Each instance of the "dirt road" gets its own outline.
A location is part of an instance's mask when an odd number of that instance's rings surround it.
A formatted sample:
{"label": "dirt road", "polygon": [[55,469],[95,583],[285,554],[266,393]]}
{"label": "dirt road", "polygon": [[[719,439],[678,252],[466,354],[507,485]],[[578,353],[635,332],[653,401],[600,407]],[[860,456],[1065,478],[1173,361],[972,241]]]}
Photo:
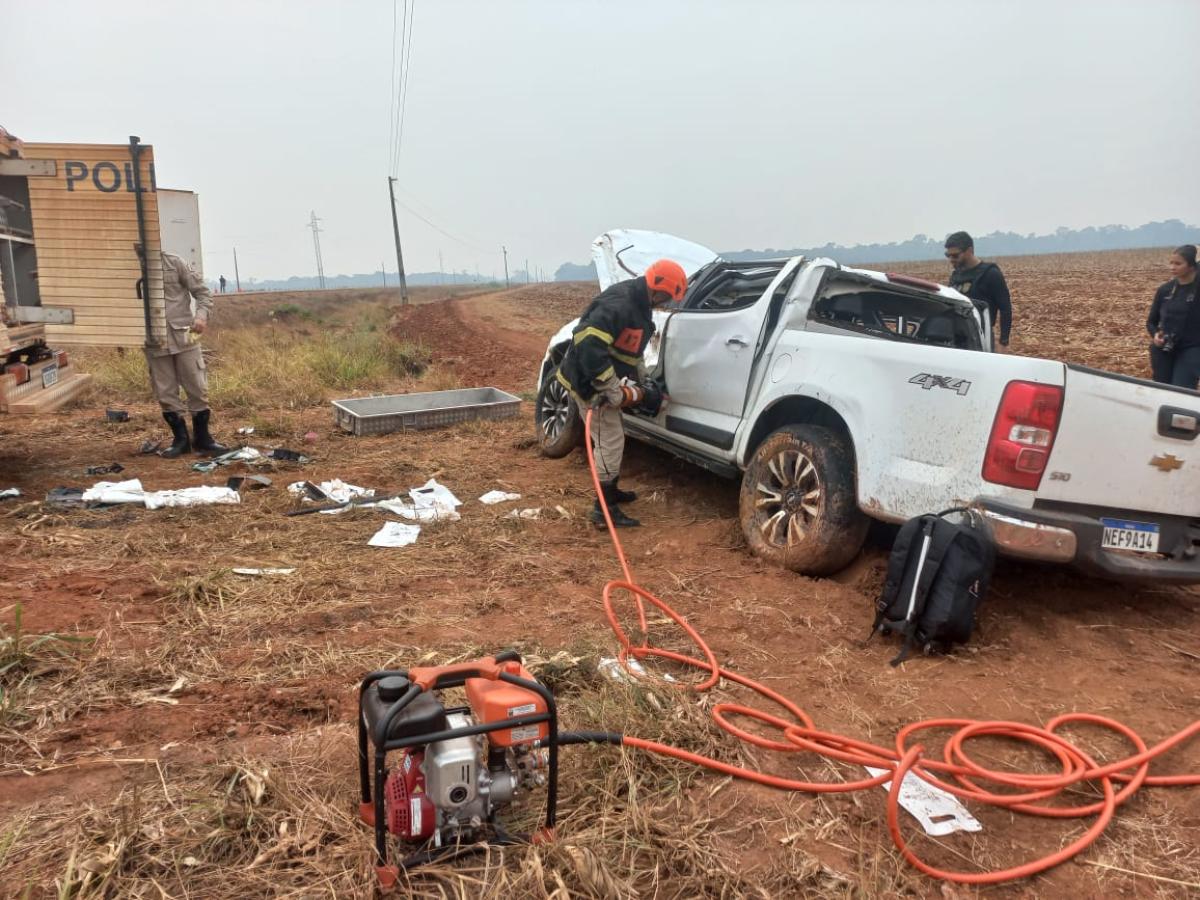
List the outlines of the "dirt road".
{"label": "dirt road", "polygon": [[[584,522],[592,498],[581,454],[554,461],[537,456],[528,402],[522,419],[419,434],[355,439],[333,431],[325,408],[281,412],[272,443],[293,444],[309,429],[320,432],[309,465],[275,471],[276,490],[246,494],[242,506],[196,510],[51,512],[30,501],[8,508],[0,544],[0,588],[23,603],[27,631],[79,633],[95,639],[80,667],[65,660],[40,673],[19,715],[0,720],[0,811],[17,825],[12,877],[49,896],[74,849],[123,894],[204,882],[209,896],[271,896],[321,883],[340,896],[369,896],[367,837],[353,821],[353,685],[369,669],[522,646],[557,674],[570,721],[692,742],[774,772],[796,771],[778,759],[748,758],[703,724],[710,702],[669,698],[662,714],[592,702],[608,688],[580,673],[613,646],[600,606],[600,587],[617,573],[606,537]],[[886,640],[864,646],[890,534],[881,528],[859,561],[835,580],[811,580],[767,566],[746,553],[737,522],[737,488],[652,449],[631,444],[624,482],[643,493],[634,510],[646,524],[631,542],[632,564],[647,587],[669,600],[706,635],[722,662],[796,698],[820,726],[888,744],[901,725],[924,717],[965,715],[1040,723],[1071,709],[1115,715],[1152,742],[1194,720],[1200,701],[1200,595],[1191,589],[1128,588],[1082,578],[1066,570],[1001,563],[973,644],[954,655],[888,667],[895,646]],[[883,792],[822,800],[742,786],[617,751],[579,750],[567,762],[564,834],[645,896],[972,896],[968,889],[946,894],[895,858],[882,823]],[[436,360],[429,386],[492,384],[529,395],[547,336],[591,298],[587,286],[546,285],[416,307],[397,318],[395,332],[429,346]],[[1200,790],[1148,790],[1131,801],[1081,865],[1067,865],[1031,883],[988,891],[989,896],[1182,896],[1200,871]],[[91,483],[82,469],[112,454],[152,488],[224,482],[171,461],[137,457],[130,451],[160,427],[148,403],[124,427],[103,424],[103,402],[6,434],[0,463],[33,502],[57,484]],[[433,475],[466,501],[461,522],[428,527],[413,549],[382,552],[365,544],[383,518],[371,510],[287,519],[282,483],[332,478],[385,489],[414,487]],[[920,842],[920,852],[950,867],[997,867],[1040,855],[1085,827],[981,810],[982,835]],[[589,897],[570,858],[550,855],[536,865],[519,854],[453,889],[468,897],[480,882],[523,896],[555,874]],[[516,520],[473,499],[497,486],[523,495],[517,506],[542,508],[540,520]],[[231,575],[234,565],[296,566],[297,576],[266,579]],[[1200,746],[1164,758],[1162,770],[1197,770]],[[1081,736],[1103,758],[1124,751],[1103,736]],[[257,807],[244,796],[261,776],[269,786]],[[612,830],[633,821],[644,829],[610,844]],[[1010,747],[985,741],[986,758],[1009,759]],[[663,644],[688,649],[661,623],[654,624]],[[416,882],[414,893],[437,897],[437,882]],[[643,813],[633,814],[634,785],[641,785]],[[813,777],[847,777],[812,766]]]}

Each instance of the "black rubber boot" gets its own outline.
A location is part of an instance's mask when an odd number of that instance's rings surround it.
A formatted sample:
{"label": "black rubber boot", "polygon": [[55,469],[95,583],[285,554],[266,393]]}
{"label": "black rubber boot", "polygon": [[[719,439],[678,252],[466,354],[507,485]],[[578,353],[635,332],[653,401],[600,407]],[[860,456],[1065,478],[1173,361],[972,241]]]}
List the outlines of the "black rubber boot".
{"label": "black rubber boot", "polygon": [[[603,495],[614,527],[621,528],[639,527],[641,522],[627,515],[620,509],[616,496],[615,482],[601,484]],[[598,528],[606,528],[607,524],[599,500],[596,500],[589,520]]]}
{"label": "black rubber boot", "polygon": [[171,459],[191,451],[191,444],[186,424],[183,418],[179,413],[171,411],[163,411],[163,418],[171,429],[173,436],[173,442],[170,447],[159,452],[160,457]]}
{"label": "black rubber boot", "polygon": [[214,439],[209,430],[209,425],[211,410],[204,410],[193,414],[192,418],[194,438],[193,447],[196,453],[218,455],[228,452],[229,448]]}
{"label": "black rubber boot", "polygon": [[638,494],[634,491],[627,491],[619,489],[619,478],[612,481],[612,495],[616,503],[630,503],[635,502],[638,498]]}

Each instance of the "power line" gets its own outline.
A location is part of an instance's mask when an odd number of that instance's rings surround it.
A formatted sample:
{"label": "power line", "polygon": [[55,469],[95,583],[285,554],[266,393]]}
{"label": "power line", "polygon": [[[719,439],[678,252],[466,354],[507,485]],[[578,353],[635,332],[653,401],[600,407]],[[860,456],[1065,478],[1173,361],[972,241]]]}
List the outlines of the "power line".
{"label": "power line", "polygon": [[392,158],[395,130],[397,85],[396,80],[396,62],[397,14],[398,4],[397,0],[393,0],[393,21],[391,74],[389,82],[390,93],[389,98],[389,126],[387,152],[385,159],[389,166]]}
{"label": "power line", "polygon": [[403,208],[408,212],[446,237],[459,243],[477,250],[481,250],[486,249],[472,242],[456,236],[447,231],[406,204],[399,200],[395,200],[396,204]]}
{"label": "power line", "polygon": [[[416,0],[412,0],[411,9],[407,24],[407,42],[403,57],[403,72],[401,82],[400,115],[396,152],[395,168],[398,170],[403,138],[411,58],[412,42]],[[408,0],[406,0],[406,8],[408,5]]]}

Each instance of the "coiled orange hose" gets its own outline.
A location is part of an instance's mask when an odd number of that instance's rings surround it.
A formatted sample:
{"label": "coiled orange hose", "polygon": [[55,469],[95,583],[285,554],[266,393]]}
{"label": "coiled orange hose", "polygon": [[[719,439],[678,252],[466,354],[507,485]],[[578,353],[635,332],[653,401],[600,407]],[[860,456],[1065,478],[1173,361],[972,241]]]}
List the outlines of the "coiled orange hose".
{"label": "coiled orange hose", "polygon": [[[624,735],[621,744],[685,761],[728,775],[779,789],[812,793],[843,793],[890,783],[886,823],[896,847],[913,866],[933,877],[966,884],[993,884],[1031,876],[1070,859],[1091,845],[1109,824],[1117,808],[1143,786],[1200,786],[1200,774],[1149,776],[1151,761],[1200,734],[1200,719],[1150,749],[1134,730],[1112,718],[1086,713],[1063,714],[1041,727],[1016,722],[947,718],[930,719],[907,725],[897,733],[894,749],[816,729],[813,720],[792,701],[762,684],[724,668],[697,630],[669,605],[636,583],[601,490],[591,439],[592,412],[585,417],[586,450],[593,481],[624,579],[607,582],[603,591],[604,611],[620,645],[619,658],[628,669],[628,659],[660,658],[694,667],[706,673],[702,681],[686,687],[698,693],[712,688],[722,678],[748,688],[782,708],[791,720],[740,704],[719,703],[711,711],[718,726],[743,741],[776,752],[808,752],[852,764],[888,770],[880,776],[838,783],[804,781],[769,775],[657,742]],[[1005,869],[974,872],[948,871],[925,862],[911,849],[900,828],[899,787],[909,773],[958,797],[1032,815],[1056,818],[1096,817],[1096,821],[1074,842],[1041,858]],[[1035,774],[993,770],[976,763],[965,749],[969,740],[984,736],[1000,736],[1026,743],[1051,755],[1063,767],[1060,774]],[[613,595],[623,592],[633,596],[642,635],[647,633],[645,603],[650,603],[682,628],[701,653],[702,659],[648,645],[648,637],[636,647],[620,624]],[[1123,759],[1103,765],[1055,732],[1069,723],[1083,723],[1107,729],[1127,739],[1137,752]],[[1104,799],[1083,806],[1044,806],[1041,802],[1060,795],[1066,788],[1085,782],[1100,782]],[[924,758],[922,745],[907,743],[913,734],[930,729],[954,729],[939,760]],[[734,724],[738,716],[778,730],[783,740],[763,737]],[[1022,793],[1002,793],[980,786],[982,781]]]}

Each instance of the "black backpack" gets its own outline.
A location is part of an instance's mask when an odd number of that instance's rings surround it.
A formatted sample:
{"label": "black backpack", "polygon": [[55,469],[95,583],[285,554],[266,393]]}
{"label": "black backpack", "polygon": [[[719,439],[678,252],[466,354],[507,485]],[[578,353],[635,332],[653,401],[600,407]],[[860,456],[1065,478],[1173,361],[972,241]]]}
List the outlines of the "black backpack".
{"label": "black backpack", "polygon": [[[914,646],[927,652],[946,651],[953,643],[966,643],[972,632],[978,604],[986,593],[994,564],[995,550],[981,516],[972,510],[957,508],[934,515],[922,515],[902,525],[890,555],[885,583],[876,604],[877,612],[872,634],[898,633],[904,635],[904,646],[891,664],[895,667],[907,658]],[[944,518],[952,513],[963,513],[965,520],[961,525]]]}

